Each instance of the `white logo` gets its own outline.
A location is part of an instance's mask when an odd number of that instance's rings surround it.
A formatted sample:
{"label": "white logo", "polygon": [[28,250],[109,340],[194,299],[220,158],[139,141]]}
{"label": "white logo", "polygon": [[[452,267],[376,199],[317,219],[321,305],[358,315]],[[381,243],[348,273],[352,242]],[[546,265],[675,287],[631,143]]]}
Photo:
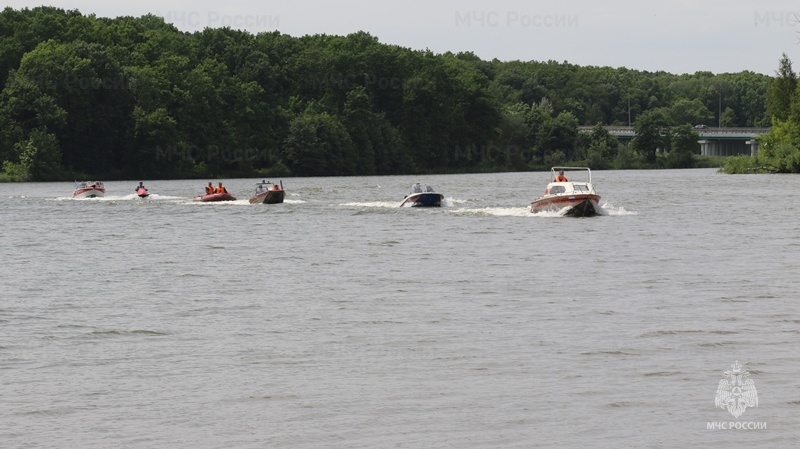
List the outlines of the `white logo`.
{"label": "white logo", "polygon": [[716,407],[726,409],[736,418],[743,414],[747,407],[758,407],[758,399],[756,389],[752,379],[744,379],[749,375],[749,371],[743,370],[741,366],[737,360],[732,366],[732,370],[723,372],[727,378],[720,381],[718,387],[715,400]]}

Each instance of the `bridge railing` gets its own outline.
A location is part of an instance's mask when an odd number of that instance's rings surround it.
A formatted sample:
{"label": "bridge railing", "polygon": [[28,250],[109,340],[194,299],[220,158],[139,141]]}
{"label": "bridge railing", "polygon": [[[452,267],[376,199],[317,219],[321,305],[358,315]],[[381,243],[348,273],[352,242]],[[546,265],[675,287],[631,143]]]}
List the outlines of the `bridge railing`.
{"label": "bridge railing", "polygon": [[[758,127],[708,127],[704,128],[693,128],[701,137],[706,136],[722,135],[741,136],[752,136],[764,134],[769,132],[770,128]],[[620,135],[635,136],[635,128],[631,126],[606,126],[605,128],[611,135]],[[591,132],[594,126],[578,126],[579,132]]]}

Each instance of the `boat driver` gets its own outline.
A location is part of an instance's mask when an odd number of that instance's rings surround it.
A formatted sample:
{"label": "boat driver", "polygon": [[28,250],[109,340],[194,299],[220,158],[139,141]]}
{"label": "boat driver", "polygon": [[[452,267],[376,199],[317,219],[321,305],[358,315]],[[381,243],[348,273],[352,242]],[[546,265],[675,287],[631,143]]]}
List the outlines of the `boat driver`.
{"label": "boat driver", "polygon": [[568,182],[568,179],[565,177],[564,172],[565,171],[561,170],[555,179],[555,182]]}

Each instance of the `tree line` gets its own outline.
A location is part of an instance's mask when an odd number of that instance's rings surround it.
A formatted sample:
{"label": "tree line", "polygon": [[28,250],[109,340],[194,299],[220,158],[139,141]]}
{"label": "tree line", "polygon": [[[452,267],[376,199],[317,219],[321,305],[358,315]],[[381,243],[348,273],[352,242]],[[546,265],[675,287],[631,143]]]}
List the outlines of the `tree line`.
{"label": "tree line", "polygon": [[753,173],[800,173],[800,87],[797,76],[792,67],[792,62],[784,52],[779,62],[779,66],[774,79],[769,86],[766,98],[767,115],[771,122],[771,130],[766,134],[759,137],[759,150],[755,156],[741,156],[729,158],[721,171],[734,174]]}
{"label": "tree line", "polygon": [[[156,16],[103,18],[51,7],[15,10],[7,6],[0,15],[0,180],[59,180],[90,177],[113,179],[360,175],[525,170],[540,169],[569,162],[585,163],[598,168],[690,167],[698,163],[691,125],[764,126],[769,123],[766,100],[772,77],[749,72],[718,74],[707,72],[680,75],[606,67],[584,67],[564,62],[485,61],[468,52],[439,54],[380,43],[376,37],[362,31],[345,36],[315,35],[295,37],[275,32],[253,33],[227,28],[207,28],[199,32],[185,33]],[[634,124],[641,135],[624,147],[605,130],[605,126]],[[578,133],[579,125],[596,126],[591,133]]]}

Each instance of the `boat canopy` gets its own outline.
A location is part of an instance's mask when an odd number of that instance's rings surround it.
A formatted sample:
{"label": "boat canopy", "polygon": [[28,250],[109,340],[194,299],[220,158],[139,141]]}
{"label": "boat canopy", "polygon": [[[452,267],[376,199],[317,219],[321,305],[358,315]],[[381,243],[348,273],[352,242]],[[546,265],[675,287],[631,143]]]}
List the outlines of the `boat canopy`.
{"label": "boat canopy", "polygon": [[561,171],[578,171],[585,172],[589,179],[585,182],[591,183],[591,169],[588,167],[579,167],[559,166],[551,167],[551,182],[555,181],[557,173]]}

